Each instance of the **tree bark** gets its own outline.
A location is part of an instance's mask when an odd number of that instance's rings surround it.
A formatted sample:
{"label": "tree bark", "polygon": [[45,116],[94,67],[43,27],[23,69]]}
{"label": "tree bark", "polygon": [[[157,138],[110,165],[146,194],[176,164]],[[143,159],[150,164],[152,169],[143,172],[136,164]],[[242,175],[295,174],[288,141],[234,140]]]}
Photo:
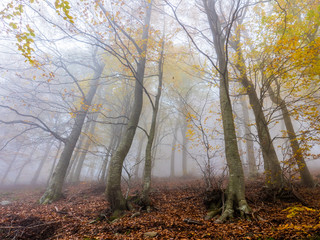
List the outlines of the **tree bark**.
{"label": "tree bark", "polygon": [[107,184],[105,193],[108,201],[115,217],[124,210],[127,209],[126,201],[123,196],[121,190],[121,180],[123,164],[124,160],[128,153],[132,144],[135,133],[139,120],[142,108],[143,100],[143,84],[145,68],[148,36],[151,17],[152,1],[147,4],[146,15],[144,22],[142,37],[141,41],[143,42],[137,65],[137,69],[135,73],[135,86],[133,106],[131,112],[126,130],[122,136],[118,147],[110,161],[108,174],[107,179]]}
{"label": "tree bark", "polygon": [[234,45],[237,56],[236,68],[239,70],[240,74],[239,80],[243,86],[246,90],[251,105],[253,110],[257,127],[257,130],[264,161],[264,165],[266,177],[266,185],[270,188],[279,189],[283,187],[283,177],[280,165],[270,134],[267,121],[264,115],[261,103],[258,97],[254,86],[252,82],[248,79],[246,71],[245,63],[242,52],[240,43],[239,36]]}
{"label": "tree bark", "polygon": [[104,159],[101,167],[101,171],[99,179],[99,182],[104,183],[106,182],[106,175],[108,163],[110,158],[111,158],[113,149],[114,149],[116,143],[115,136],[113,135],[111,140],[107,149],[107,152]]}
{"label": "tree bark", "polygon": [[56,163],[57,160],[59,156],[62,144],[62,143],[60,140],[57,151],[56,152],[56,156],[55,154],[54,160],[52,166],[50,170],[50,172],[49,176],[47,180],[47,185],[48,185],[54,170]]}
{"label": "tree bark", "polygon": [[227,198],[224,211],[217,221],[222,222],[229,218],[233,217],[235,209],[239,209],[242,215],[249,214],[251,210],[245,199],[245,191],[244,174],[238,148],[234,122],[233,117],[232,103],[229,94],[229,82],[227,64],[227,55],[225,51],[226,36],[224,36],[219,17],[216,11],[216,1],[208,0],[203,0],[205,13],[206,13],[211,31],[213,36],[213,42],[218,61],[217,69],[219,73],[220,87],[219,86],[220,104],[224,134],[225,152],[227,163],[229,170],[229,179],[227,191]]}
{"label": "tree bark", "polygon": [[293,156],[296,162],[301,177],[301,181],[304,186],[309,187],[314,187],[315,185],[314,181],[311,175],[304,158],[295,132],[287,106],[286,102],[281,98],[279,94],[275,94],[275,93],[270,85],[269,84],[268,89],[268,90],[271,100],[280,107],[285,125],[286,127],[288,136],[292,150]]}
{"label": "tree bark", "polygon": [[85,119],[88,109],[90,106],[94,97],[99,84],[99,80],[105,65],[101,65],[98,63],[96,63],[96,68],[92,82],[88,93],[84,100],[84,104],[81,107],[80,111],[76,115],[74,124],[71,132],[69,136],[65,142],[64,141],[65,145],[60,157],[59,161],[53,173],[46,190],[40,200],[40,204],[45,204],[50,203],[60,198],[62,194],[62,189],[71,157],[81,132]]}
{"label": "tree bark", "polygon": [[[75,173],[75,170],[78,164],[80,152],[83,148],[83,144],[85,136],[80,133],[80,135],[73,152],[71,158],[69,166],[68,164],[67,174],[68,182],[72,182],[73,181],[73,177]],[[83,129],[82,133],[87,133],[90,126],[90,124],[89,122],[85,122],[84,125],[84,131]]]}
{"label": "tree bark", "polygon": [[[86,138],[85,143],[82,151],[77,162],[77,164],[74,172],[72,175],[71,181],[74,182],[79,182],[80,178],[81,170],[83,166],[84,161],[89,148],[90,148],[91,142],[91,140],[86,136],[87,140]],[[92,135],[94,134],[94,130],[96,125],[96,120],[99,114],[95,113],[92,119],[92,122],[89,124],[90,126],[87,132],[85,133]]]}
{"label": "tree bark", "polygon": [[251,128],[249,118],[249,114],[248,107],[245,100],[245,96],[241,97],[241,103],[243,114],[243,119],[245,134],[246,145],[246,149],[248,165],[249,174],[249,178],[255,179],[257,177],[258,173],[258,171],[254,154],[253,139],[251,133]]}
{"label": "tree bark", "polygon": [[151,124],[148,138],[146,147],[145,158],[144,174],[143,185],[143,189],[141,197],[142,204],[146,206],[150,206],[150,197],[149,197],[151,186],[151,180],[152,162],[155,159],[152,159],[152,148],[156,132],[157,118],[159,108],[162,89],[163,74],[164,50],[164,41],[163,39],[162,44],[160,58],[158,63],[159,75],[158,80],[159,78],[158,89],[157,94],[155,99],[155,103],[153,107],[152,121]]}

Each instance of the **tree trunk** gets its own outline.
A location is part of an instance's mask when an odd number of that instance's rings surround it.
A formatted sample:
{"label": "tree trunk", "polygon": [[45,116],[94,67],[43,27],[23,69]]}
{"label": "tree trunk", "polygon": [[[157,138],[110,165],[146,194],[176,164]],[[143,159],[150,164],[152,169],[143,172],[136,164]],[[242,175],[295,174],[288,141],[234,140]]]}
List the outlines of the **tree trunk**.
{"label": "tree trunk", "polygon": [[97,62],[96,70],[88,93],[84,100],[84,104],[81,107],[80,111],[76,113],[75,121],[71,132],[69,136],[65,142],[64,141],[65,145],[60,157],[59,161],[53,173],[46,190],[40,200],[40,203],[43,204],[49,203],[56,200],[60,198],[62,194],[62,189],[65,178],[71,157],[74,150],[76,144],[81,133],[82,128],[88,109],[91,104],[99,84],[99,80],[105,65],[99,65]]}
{"label": "tree trunk", "polygon": [[184,118],[184,122],[183,125],[181,129],[182,139],[182,175],[183,177],[187,176],[187,148],[188,140],[186,135],[187,131],[187,122]]}
{"label": "tree trunk", "polygon": [[22,143],[18,148],[16,153],[15,153],[14,157],[11,161],[6,171],[2,177],[0,185],[3,185],[5,181],[5,180],[12,168],[12,167],[16,161],[21,149],[23,145]]}
{"label": "tree trunk", "polygon": [[49,142],[47,145],[46,150],[45,148],[45,153],[42,159],[41,160],[39,165],[31,181],[31,184],[34,185],[37,181],[39,177],[41,171],[43,167],[45,162],[46,162],[48,157],[50,153],[51,147],[52,149],[52,143],[54,142]]}
{"label": "tree trunk", "polygon": [[[155,130],[155,134],[153,143],[152,152],[151,152],[153,160],[152,163],[152,171],[151,173],[153,177],[153,173],[156,162],[158,150],[159,145],[161,136],[159,133],[161,133],[163,125],[162,126],[161,122],[157,121],[156,127]],[[159,106],[158,112],[160,111],[160,107]]]}
{"label": "tree trunk", "polygon": [[[80,178],[81,170],[83,166],[84,161],[89,148],[90,148],[91,142],[91,140],[86,136],[87,138],[82,151],[77,162],[77,164],[74,172],[71,179],[72,182],[79,182]],[[93,119],[92,117],[92,122],[89,124],[90,126],[87,132],[84,132],[91,135],[95,134],[94,133],[94,131],[96,124],[96,120],[98,116],[98,114],[94,114]]]}
{"label": "tree trunk", "polygon": [[27,164],[31,162],[33,157],[37,150],[38,146],[39,145],[35,145],[32,149],[30,154],[27,160],[24,162],[19,171],[18,174],[15,179],[14,184],[18,184],[17,183],[20,177],[23,170]]}
{"label": "tree trunk", "polygon": [[[70,182],[73,182],[73,176],[74,176],[79,159],[80,151],[82,151],[83,147],[84,138],[85,138],[84,134],[80,134],[80,135],[75,148],[71,157],[70,163],[67,170],[67,175],[66,173],[68,180],[66,181]],[[83,133],[87,133],[89,129],[90,123],[87,121],[88,122],[84,123],[84,130],[81,132]]]}
{"label": "tree trunk", "polygon": [[233,116],[232,103],[229,94],[229,84],[227,64],[227,56],[225,50],[225,41],[226,41],[220,22],[219,17],[216,11],[216,1],[208,0],[203,0],[205,10],[213,37],[213,42],[218,61],[217,69],[219,73],[220,87],[219,86],[220,104],[224,134],[225,152],[227,163],[229,170],[229,179],[227,191],[227,198],[224,211],[218,220],[218,222],[222,222],[229,218],[233,217],[235,209],[239,209],[242,215],[250,213],[251,210],[246,201],[245,196],[244,174],[241,161],[239,154]]}
{"label": "tree trunk", "polygon": [[286,102],[282,99],[281,98],[279,94],[276,95],[270,85],[268,87],[269,94],[272,101],[280,107],[283,117],[284,122],[287,130],[287,132],[292,150],[293,156],[296,162],[301,177],[301,181],[304,186],[309,187],[314,187],[315,185],[314,181],[311,174],[310,173],[302,153],[300,147],[291,119],[290,114],[287,107]]}
{"label": "tree trunk", "polygon": [[280,165],[269,131],[267,122],[264,115],[261,103],[258,97],[254,86],[247,76],[245,65],[245,63],[241,49],[240,40],[237,40],[235,43],[234,48],[237,54],[238,60],[237,58],[236,67],[240,71],[240,76],[239,80],[243,86],[246,90],[249,97],[249,100],[253,110],[257,127],[257,130],[264,161],[264,165],[266,176],[266,185],[270,188],[279,189],[283,187],[283,178],[281,169]]}
{"label": "tree trunk", "polygon": [[177,136],[178,126],[176,126],[176,129],[175,127],[172,143],[172,147],[170,161],[170,177],[174,177],[175,175],[175,156],[176,148]]}
{"label": "tree trunk", "polygon": [[139,178],[139,169],[141,158],[142,149],[143,145],[143,139],[140,139],[137,153],[135,164],[134,178],[137,179]]}
{"label": "tree trunk", "polygon": [[245,96],[241,97],[241,103],[243,114],[243,119],[245,134],[246,145],[246,149],[248,165],[249,174],[249,178],[255,179],[257,177],[258,173],[258,171],[254,154],[253,139],[251,133],[251,128],[249,119],[249,115],[248,106],[247,107]]}
{"label": "tree trunk", "polygon": [[152,148],[156,132],[157,118],[160,103],[160,99],[162,90],[163,72],[163,66],[164,58],[163,60],[164,48],[164,41],[162,41],[162,47],[160,57],[158,64],[159,72],[159,78],[158,89],[153,108],[152,120],[148,138],[146,147],[145,158],[144,174],[143,185],[143,189],[141,197],[142,204],[147,207],[150,206],[150,197],[149,197],[151,186],[151,180],[152,162],[155,159],[152,159]]}
{"label": "tree trunk", "polygon": [[54,158],[54,160],[52,166],[50,170],[50,172],[49,176],[47,180],[47,185],[48,185],[54,170],[56,162],[59,156],[62,144],[62,143],[60,140],[58,148],[56,152],[56,154]]}
{"label": "tree trunk", "polygon": [[147,44],[151,17],[152,0],[147,5],[145,21],[144,22],[142,37],[141,42],[143,43],[141,49],[140,54],[137,65],[137,69],[135,73],[135,88],[133,106],[132,111],[129,118],[128,124],[124,133],[121,138],[119,145],[117,149],[113,155],[110,161],[108,174],[107,179],[107,184],[105,193],[110,204],[111,209],[113,212],[115,217],[128,207],[124,198],[121,191],[121,180],[123,164],[125,158],[130,149],[135,133],[139,120],[143,102],[143,84],[145,68],[147,48]]}
{"label": "tree trunk", "polygon": [[113,151],[116,140],[115,140],[114,136],[113,136],[111,141],[110,141],[109,145],[107,149],[107,153],[106,154],[103,162],[101,167],[101,171],[99,179],[99,182],[104,183],[105,183],[106,179],[106,172],[109,160],[111,158],[112,152]]}

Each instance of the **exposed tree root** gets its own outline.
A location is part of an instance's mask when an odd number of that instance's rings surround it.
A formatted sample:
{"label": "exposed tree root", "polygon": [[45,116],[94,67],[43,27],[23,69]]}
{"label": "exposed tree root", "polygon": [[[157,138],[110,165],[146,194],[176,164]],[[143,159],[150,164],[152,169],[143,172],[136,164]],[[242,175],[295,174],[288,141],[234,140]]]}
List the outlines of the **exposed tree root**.
{"label": "exposed tree root", "polygon": [[204,203],[206,207],[208,210],[208,212],[205,218],[205,220],[208,220],[213,218],[220,214],[221,214],[223,207],[224,192],[220,189],[215,189],[212,191],[207,191],[204,195]]}
{"label": "exposed tree root", "polygon": [[60,199],[60,198],[64,197],[62,193],[59,194],[55,191],[51,189],[48,189],[43,195],[40,199],[39,202],[41,204],[49,204]]}
{"label": "exposed tree root", "polygon": [[[222,223],[228,220],[229,219],[233,219],[234,217],[249,218],[250,218],[251,210],[246,201],[246,200],[235,201],[235,196],[234,194],[229,197],[221,190],[215,190],[211,192],[205,198],[205,204],[208,208],[209,209],[207,214],[204,220],[208,220],[216,217],[220,215],[220,217],[216,219],[215,223]],[[228,199],[225,202],[224,199]]]}

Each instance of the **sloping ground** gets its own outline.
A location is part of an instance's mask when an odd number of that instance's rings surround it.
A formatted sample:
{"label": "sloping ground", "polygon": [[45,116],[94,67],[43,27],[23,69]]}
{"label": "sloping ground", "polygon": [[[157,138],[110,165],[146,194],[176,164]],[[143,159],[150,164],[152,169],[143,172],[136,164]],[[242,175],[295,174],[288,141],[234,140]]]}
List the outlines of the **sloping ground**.
{"label": "sloping ground", "polygon": [[265,192],[261,183],[249,183],[247,187],[248,201],[253,210],[251,220],[243,220],[235,219],[223,224],[216,224],[213,220],[207,221],[203,220],[206,213],[203,201],[203,188],[200,180],[186,180],[176,179],[171,181],[158,179],[154,184],[152,195],[154,207],[150,213],[142,211],[132,218],[133,212],[128,212],[123,218],[111,223],[105,218],[108,205],[103,195],[104,187],[99,185],[90,183],[84,183],[74,186],[67,186],[65,198],[55,203],[43,206],[36,203],[44,189],[17,189],[13,192],[8,190],[1,190],[0,195],[0,202],[4,200],[11,200],[11,204],[4,206],[0,206],[0,239],[80,239],[84,240],[105,239],[146,239],[145,232],[152,232],[157,235],[152,239],[320,239],[320,188],[310,189],[297,189],[309,207],[303,206],[291,196],[282,196],[285,200],[276,200]]}

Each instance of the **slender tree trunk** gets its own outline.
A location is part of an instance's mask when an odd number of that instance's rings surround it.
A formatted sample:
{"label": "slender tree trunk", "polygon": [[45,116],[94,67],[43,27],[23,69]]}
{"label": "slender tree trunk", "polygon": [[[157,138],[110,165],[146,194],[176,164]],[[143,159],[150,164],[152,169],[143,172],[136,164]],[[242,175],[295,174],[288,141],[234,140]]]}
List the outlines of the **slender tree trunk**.
{"label": "slender tree trunk", "polygon": [[141,158],[142,149],[143,145],[143,139],[140,139],[137,153],[135,164],[134,178],[137,179],[139,178],[139,169]]}
{"label": "slender tree trunk", "polygon": [[259,140],[262,151],[264,161],[264,165],[266,176],[266,185],[270,188],[280,189],[283,185],[283,178],[281,169],[279,161],[269,132],[268,125],[263,112],[262,106],[255,90],[254,86],[247,76],[245,65],[245,63],[241,49],[240,40],[237,40],[235,43],[234,48],[237,54],[238,60],[236,63],[236,67],[239,71],[241,75],[239,80],[246,90],[249,97],[249,100],[253,110],[256,122]]}
{"label": "slender tree trunk", "polygon": [[[70,163],[68,167],[66,175],[67,177],[67,182],[72,182],[72,176],[74,175],[75,169],[77,165],[79,157],[80,152],[82,147],[82,143],[83,142],[79,141],[75,148],[71,157]],[[81,139],[81,136],[80,137]]]}
{"label": "slender tree trunk", "polygon": [[245,96],[241,97],[241,103],[243,114],[243,120],[245,133],[246,147],[247,159],[248,163],[249,177],[253,179],[257,177],[258,173],[258,171],[254,154],[253,139],[251,133],[251,128],[249,118],[249,114],[248,107],[246,103]]}
{"label": "slender tree trunk", "polygon": [[219,72],[220,85],[219,89],[220,99],[220,104],[224,134],[225,150],[226,158],[229,171],[229,181],[227,191],[227,198],[225,208],[218,221],[218,222],[222,222],[229,218],[233,217],[235,209],[239,209],[242,215],[250,213],[251,210],[246,201],[245,196],[245,191],[244,174],[241,161],[239,154],[233,116],[232,103],[229,94],[229,84],[227,64],[227,56],[225,50],[225,39],[220,22],[219,17],[216,11],[216,1],[208,0],[203,0],[205,11],[207,15],[209,24],[213,37],[214,48],[218,59],[218,64],[217,68]]}
{"label": "slender tree trunk", "polygon": [[50,170],[50,172],[49,176],[47,180],[47,186],[49,183],[49,181],[53,173],[56,163],[57,160],[59,156],[62,144],[62,143],[60,140],[58,148],[56,152],[56,154],[54,158],[54,160],[52,166]]}
{"label": "slender tree trunk", "polygon": [[301,181],[304,186],[309,187],[314,187],[315,185],[314,181],[311,175],[304,158],[295,132],[287,106],[285,101],[281,98],[279,94],[276,95],[270,85],[268,87],[269,94],[272,101],[280,107],[283,117],[284,122],[287,130],[287,132],[292,150],[293,156],[296,162],[301,177]]}
{"label": "slender tree trunk", "polygon": [[183,127],[181,128],[182,140],[182,175],[183,177],[187,176],[187,148],[188,140],[186,135],[187,131],[187,122],[188,121],[184,120]]}
{"label": "slender tree trunk", "polygon": [[24,168],[25,168],[27,164],[31,162],[33,157],[37,150],[38,146],[39,145],[35,145],[32,149],[30,154],[27,160],[24,162],[19,171],[18,174],[15,179],[14,184],[17,184],[18,181]]}
{"label": "slender tree trunk", "polygon": [[44,165],[44,163],[49,159],[47,159],[50,153],[50,151],[52,147],[52,142],[50,141],[47,145],[46,150],[45,148],[45,153],[42,159],[41,160],[39,165],[31,181],[31,183],[32,185],[36,183],[39,177],[41,171]]}
{"label": "slender tree trunk", "polygon": [[[79,182],[80,178],[81,170],[83,166],[84,161],[89,148],[90,148],[91,142],[92,141],[88,138],[87,138],[83,148],[83,150],[80,155],[76,166],[75,171],[72,176],[72,182]],[[98,116],[98,114],[94,114],[92,121],[94,121],[89,124],[90,126],[87,132],[85,133],[89,133],[91,135],[93,135],[96,124],[96,120]]]}
{"label": "slender tree trunk", "polygon": [[14,157],[11,161],[6,171],[2,177],[1,182],[0,186],[1,185],[3,185],[5,181],[5,180],[7,177],[12,168],[12,167],[15,163],[17,159],[17,158],[19,155],[21,149],[23,145],[22,144],[20,145],[19,146],[16,153],[15,153]]}
{"label": "slender tree trunk", "polygon": [[[155,134],[153,143],[152,152],[151,151],[153,160],[152,163],[152,171],[151,173],[153,177],[153,172],[155,164],[156,164],[157,154],[158,149],[161,135],[159,133],[163,132],[162,131],[162,126],[158,120],[156,126],[155,130]],[[160,110],[160,106],[158,111],[159,112]]]}
{"label": "slender tree trunk", "polygon": [[104,65],[100,65],[96,63],[97,68],[95,72],[94,77],[92,82],[88,93],[84,100],[84,104],[81,106],[81,110],[77,114],[75,118],[75,122],[73,126],[72,130],[69,136],[65,142],[64,141],[65,145],[60,157],[59,161],[53,173],[46,190],[40,200],[40,203],[43,204],[49,203],[56,200],[60,198],[62,194],[62,189],[63,185],[66,175],[70,160],[76,144],[81,133],[82,128],[88,109],[91,104],[95,94],[98,87],[100,77],[104,68]]}
{"label": "slender tree trunk", "polygon": [[115,138],[111,138],[113,139],[111,140],[107,149],[107,152],[104,159],[101,167],[101,171],[99,179],[99,182],[104,183],[105,183],[106,179],[106,172],[109,160],[110,157],[111,159],[112,149],[114,148],[115,142]]}
{"label": "slender tree trunk", "polygon": [[[80,134],[80,135],[75,148],[72,155],[69,166],[68,165],[67,174],[68,180],[69,182],[73,182],[73,177],[75,173],[77,165],[78,165],[79,158],[80,152],[84,149],[83,146],[84,138],[85,138],[84,134]],[[90,124],[91,123],[87,122],[83,124],[85,126],[83,131],[81,132],[83,133],[87,133],[89,129]]]}
{"label": "slender tree trunk", "polygon": [[170,161],[170,177],[174,177],[175,175],[175,154],[176,150],[177,136],[178,126],[176,126],[174,132],[173,138],[171,146],[172,146]]}
{"label": "slender tree trunk", "polygon": [[118,147],[111,159],[107,178],[107,184],[105,193],[109,202],[115,217],[117,217],[123,210],[127,209],[126,201],[123,196],[121,190],[121,180],[123,164],[124,160],[128,153],[132,144],[135,133],[139,120],[143,102],[143,84],[145,68],[148,36],[151,17],[152,0],[147,5],[145,21],[144,22],[142,37],[141,42],[143,43],[137,65],[137,69],[135,75],[135,89],[133,105],[132,111],[129,119],[127,127],[121,139]]}
{"label": "slender tree trunk", "polygon": [[160,99],[162,90],[163,70],[164,52],[164,41],[162,41],[162,48],[158,65],[159,67],[159,78],[158,89],[155,101],[153,108],[152,120],[148,138],[146,147],[145,158],[144,174],[143,185],[143,189],[141,197],[142,204],[146,206],[150,206],[150,197],[149,197],[151,186],[151,180],[152,162],[155,159],[152,159],[152,148],[156,132],[157,118],[160,103]]}

